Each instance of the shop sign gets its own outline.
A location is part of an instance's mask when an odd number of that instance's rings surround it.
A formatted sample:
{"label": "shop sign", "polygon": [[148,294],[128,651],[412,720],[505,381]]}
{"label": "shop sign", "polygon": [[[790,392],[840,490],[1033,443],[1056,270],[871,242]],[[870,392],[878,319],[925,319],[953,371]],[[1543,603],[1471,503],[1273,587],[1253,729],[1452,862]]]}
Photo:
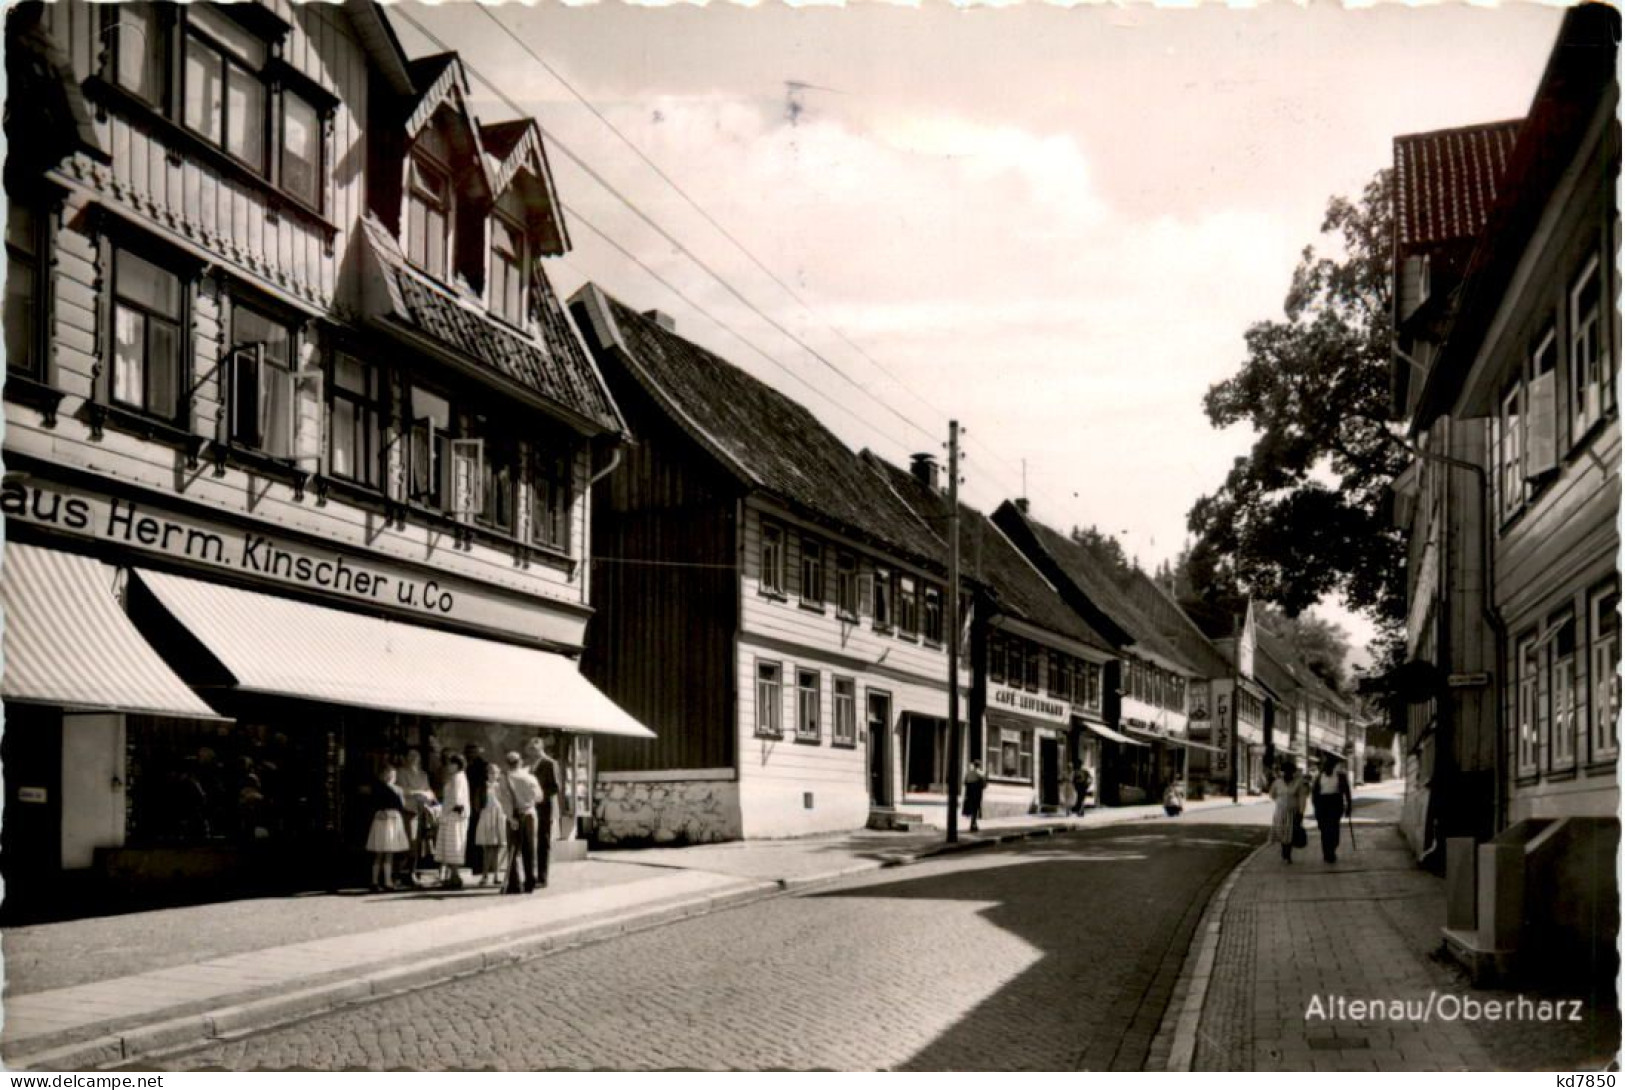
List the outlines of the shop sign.
{"label": "shop sign", "polygon": [[1068,704],[1031,692],[990,683],[988,687],[988,700],[990,709],[1008,711],[1065,725],[1070,722],[1070,708]]}
{"label": "shop sign", "polygon": [[430,579],[336,549],[301,545],[267,535],[160,510],[117,497],[13,480],[0,485],[0,513],[9,519],[219,569],[227,569],[270,582],[371,604],[396,612],[443,620],[576,646],[581,645],[585,620],[508,601],[469,581],[438,575]]}
{"label": "shop sign", "polygon": [[1216,713],[1213,743],[1219,751],[1211,755],[1213,771],[1219,775],[1229,775],[1231,770],[1231,756],[1233,724],[1230,715],[1231,694],[1227,692],[1218,694],[1215,705]]}

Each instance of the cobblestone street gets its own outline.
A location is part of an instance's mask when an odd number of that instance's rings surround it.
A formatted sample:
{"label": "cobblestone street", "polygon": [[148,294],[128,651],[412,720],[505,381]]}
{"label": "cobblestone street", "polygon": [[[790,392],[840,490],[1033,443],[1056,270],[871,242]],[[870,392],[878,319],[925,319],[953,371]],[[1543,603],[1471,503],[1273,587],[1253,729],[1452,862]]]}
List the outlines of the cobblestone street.
{"label": "cobblestone street", "polygon": [[806,895],[772,900],[586,947],[169,1058],[167,1066],[190,1068],[507,1068],[1139,1069],[1145,1061],[1197,918],[1218,882],[1258,840],[1256,829],[1185,824],[1113,828],[944,859],[843,882]]}

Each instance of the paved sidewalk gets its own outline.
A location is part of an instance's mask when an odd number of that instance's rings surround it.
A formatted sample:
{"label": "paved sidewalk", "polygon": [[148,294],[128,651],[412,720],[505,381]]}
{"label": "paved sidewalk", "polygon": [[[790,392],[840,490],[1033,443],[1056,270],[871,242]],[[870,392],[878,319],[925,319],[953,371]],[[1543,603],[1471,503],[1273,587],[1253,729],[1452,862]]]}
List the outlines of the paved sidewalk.
{"label": "paved sidewalk", "polygon": [[[1292,864],[1282,863],[1277,845],[1268,843],[1238,869],[1232,889],[1221,893],[1190,952],[1201,1016],[1195,1027],[1194,1070],[1382,1071],[1415,1070],[1602,1070],[1611,1061],[1619,1045],[1619,1011],[1583,1010],[1582,1022],[1476,1022],[1451,1014],[1461,1000],[1515,1000],[1518,993],[1473,989],[1462,973],[1437,955],[1445,907],[1444,881],[1416,866],[1394,824],[1361,824],[1358,850],[1350,850],[1346,832],[1336,865],[1322,863],[1316,830],[1310,822],[1310,848],[1294,852]],[[1382,1001],[1383,1010],[1338,1008],[1339,1001]],[[1170,1065],[1179,1068],[1180,1048],[1176,1040]]]}
{"label": "paved sidewalk", "polygon": [[[584,862],[555,864],[552,886],[529,897],[501,897],[491,890],[319,894],[255,899],[7,929],[3,936],[7,982],[0,1048],[8,1065],[65,1070],[111,1063],[433,983],[532,955],[954,850],[971,850],[1018,838],[1153,818],[1167,821],[1159,806],[1093,811],[1085,818],[1030,817],[986,821],[979,835],[962,832],[959,845],[944,845],[942,832],[928,829],[908,833],[860,832],[836,836],[596,853]],[[1184,820],[1230,801],[1206,800],[1192,806]]]}

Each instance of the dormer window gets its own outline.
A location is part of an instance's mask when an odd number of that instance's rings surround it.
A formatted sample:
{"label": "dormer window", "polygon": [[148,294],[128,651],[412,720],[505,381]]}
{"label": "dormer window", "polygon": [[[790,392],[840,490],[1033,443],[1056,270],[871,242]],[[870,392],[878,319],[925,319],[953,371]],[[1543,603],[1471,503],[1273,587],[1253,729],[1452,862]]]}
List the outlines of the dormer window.
{"label": "dormer window", "polygon": [[415,154],[410,158],[406,224],[406,246],[408,261],[439,281],[447,279],[448,230],[451,219],[452,200],[448,174],[421,154]]}
{"label": "dormer window", "polygon": [[492,216],[490,223],[491,250],[490,255],[489,304],[493,313],[517,327],[525,324],[528,271],[528,255],[524,231],[505,215],[497,214]]}

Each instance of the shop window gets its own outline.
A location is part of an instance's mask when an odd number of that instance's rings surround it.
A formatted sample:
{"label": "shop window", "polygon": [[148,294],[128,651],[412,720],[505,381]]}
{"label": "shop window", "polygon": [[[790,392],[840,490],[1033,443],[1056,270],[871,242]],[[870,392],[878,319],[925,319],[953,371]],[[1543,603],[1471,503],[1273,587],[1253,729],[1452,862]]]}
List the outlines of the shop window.
{"label": "shop window", "polygon": [[382,478],[383,379],[380,369],[348,353],[339,352],[334,355],[331,366],[328,457],[329,471],[337,477],[370,487],[378,487]]}
{"label": "shop window", "polygon": [[782,738],[782,664],[775,662],[758,661],[756,671],[756,734],[761,737]]}
{"label": "shop window", "polygon": [[915,793],[943,793],[947,791],[949,745],[948,722],[944,719],[912,714],[907,716],[906,749],[906,790]]}
{"label": "shop window", "polygon": [[1553,769],[1565,769],[1574,767],[1576,753],[1577,705],[1579,692],[1575,618],[1569,616],[1559,621],[1551,642],[1551,677],[1549,685],[1552,733],[1550,764]]}
{"label": "shop window", "polygon": [[822,608],[825,600],[824,591],[824,556],[822,544],[813,538],[801,537],[801,580],[800,593],[801,601],[805,604]]}
{"label": "shop window", "polygon": [[445,505],[447,468],[450,452],[451,405],[444,397],[414,385],[409,392],[408,471],[409,499],[438,510]]}
{"label": "shop window", "polygon": [[568,451],[533,450],[532,458],[531,519],[531,536],[534,543],[565,553],[571,550],[570,516],[573,500],[573,454]]}
{"label": "shop window", "polygon": [[185,291],[181,278],[126,249],[116,249],[113,255],[113,327],[110,387],[112,400],[122,406],[172,422],[180,416],[180,393],[185,386],[183,347]]}
{"label": "shop window", "polygon": [[761,592],[780,597],[785,594],[785,548],[783,531],[779,526],[763,520],[760,527],[759,584]]}
{"label": "shop window", "polygon": [[893,608],[893,591],[891,574],[886,568],[876,567],[873,578],[873,626],[878,631],[889,631],[894,623]]}
{"label": "shop window", "polygon": [[918,634],[918,611],[919,607],[917,583],[913,576],[897,572],[896,579],[895,606],[896,610],[896,625],[899,635],[912,638]]}
{"label": "shop window", "polygon": [[1032,781],[1033,736],[1031,731],[1004,727],[988,727],[987,755],[989,774],[998,778],[1028,783]]}
{"label": "shop window", "polygon": [[833,707],[832,740],[834,745],[856,746],[856,725],[855,679],[846,677],[833,677],[832,682]]}
{"label": "shop window", "polygon": [[323,375],[318,369],[302,370],[296,366],[296,337],[290,326],[238,302],[231,308],[232,344],[227,365],[227,393],[231,442],[278,458],[301,459],[319,457],[322,445],[319,433],[324,414],[322,410]]}
{"label": "shop window", "polygon": [[840,553],[837,557],[837,609],[843,618],[856,620],[859,612],[859,579],[857,558],[849,553]]}
{"label": "shop window", "polygon": [[452,197],[448,173],[419,152],[409,157],[406,221],[406,250],[408,261],[425,273],[439,280],[447,279],[448,234],[452,211]]}
{"label": "shop window", "polygon": [[818,741],[821,737],[821,676],[817,671],[797,670],[797,713],[796,736],[801,741]]}
{"label": "shop window", "polygon": [[926,584],[923,590],[922,633],[926,641],[935,645],[941,645],[944,641],[944,624],[943,589],[933,584]]}
{"label": "shop window", "polygon": [[1532,634],[1518,642],[1515,729],[1516,772],[1520,776],[1533,776],[1539,771],[1539,736],[1537,718],[1539,658],[1539,648]]}
{"label": "shop window", "polygon": [[187,7],[183,73],[184,103],[182,118],[187,127],[259,173],[265,172],[265,135],[268,96],[262,73],[267,57],[266,43],[211,5],[195,4]]}
{"label": "shop window", "polygon": [[528,280],[528,262],[526,238],[523,229],[505,216],[493,215],[490,221],[491,242],[490,265],[489,306],[495,314],[514,325],[523,327],[526,316],[526,288]]}
{"label": "shop window", "polygon": [[14,199],[9,204],[6,233],[8,264],[5,286],[4,331],[8,370],[12,373],[38,379],[44,378],[45,349],[40,337],[45,317],[42,313],[45,240],[45,218],[27,203]]}
{"label": "shop window", "polygon": [[1618,751],[1618,724],[1621,702],[1619,591],[1610,590],[1593,596],[1590,603],[1590,668],[1591,760],[1599,760],[1616,756]]}

